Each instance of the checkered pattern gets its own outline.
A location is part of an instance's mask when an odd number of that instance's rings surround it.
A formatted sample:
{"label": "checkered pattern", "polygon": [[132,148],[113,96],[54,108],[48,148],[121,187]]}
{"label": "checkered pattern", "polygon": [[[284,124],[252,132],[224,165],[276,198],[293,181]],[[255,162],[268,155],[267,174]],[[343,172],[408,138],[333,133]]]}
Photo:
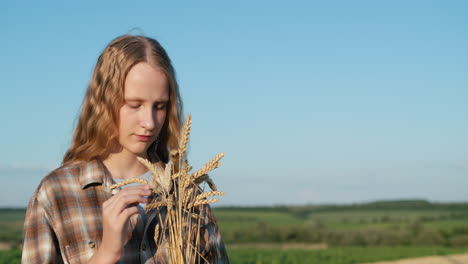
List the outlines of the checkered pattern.
{"label": "checkered pattern", "polygon": [[[96,160],[91,162],[84,162],[64,165],[52,172],[44,178],[33,195],[28,207],[25,220],[22,259],[22,263],[86,263],[99,247],[102,239],[102,203],[112,196],[108,187],[114,183],[101,161]],[[157,210],[152,210],[146,217],[145,225],[142,220],[140,215],[133,215],[128,226],[128,241],[124,247],[124,254],[119,263],[167,263],[167,257],[164,249],[157,249],[153,241],[154,227],[159,219]],[[215,219],[209,206],[203,207],[205,219],[201,237],[201,251],[209,263],[230,263]]]}

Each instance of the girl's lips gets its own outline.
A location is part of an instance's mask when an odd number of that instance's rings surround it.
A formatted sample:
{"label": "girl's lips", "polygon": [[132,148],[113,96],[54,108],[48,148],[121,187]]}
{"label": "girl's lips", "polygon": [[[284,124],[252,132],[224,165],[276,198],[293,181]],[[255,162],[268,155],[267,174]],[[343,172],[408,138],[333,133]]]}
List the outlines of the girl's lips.
{"label": "girl's lips", "polygon": [[150,136],[135,135],[137,136],[135,137],[137,137],[139,141],[144,141],[145,142],[149,140],[150,138]]}

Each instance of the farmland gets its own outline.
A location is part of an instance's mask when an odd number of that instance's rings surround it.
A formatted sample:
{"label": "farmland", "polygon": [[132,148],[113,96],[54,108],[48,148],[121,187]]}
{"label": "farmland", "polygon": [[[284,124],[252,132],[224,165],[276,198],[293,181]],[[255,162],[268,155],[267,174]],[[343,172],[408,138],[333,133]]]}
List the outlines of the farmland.
{"label": "farmland", "polygon": [[[432,203],[421,200],[411,200],[407,201],[389,201],[348,205],[325,205],[258,207],[225,207],[213,208],[221,230],[232,263],[327,263],[331,264],[360,263],[423,256],[468,253],[468,203]],[[24,209],[2,209],[0,213],[0,242],[12,249],[0,251],[0,263],[14,263],[19,260],[22,225],[24,218]]]}

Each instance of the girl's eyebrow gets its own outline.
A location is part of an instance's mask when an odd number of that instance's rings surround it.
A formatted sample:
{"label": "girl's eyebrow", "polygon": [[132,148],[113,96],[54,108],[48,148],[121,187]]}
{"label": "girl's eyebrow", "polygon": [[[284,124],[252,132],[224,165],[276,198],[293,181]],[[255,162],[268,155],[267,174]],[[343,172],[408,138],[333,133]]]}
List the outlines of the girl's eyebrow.
{"label": "girl's eyebrow", "polygon": [[[124,100],[127,102],[144,102],[144,100],[140,98],[134,97],[130,98],[125,98]],[[169,99],[163,98],[164,99],[159,99],[154,102],[158,103],[166,103],[170,100]]]}

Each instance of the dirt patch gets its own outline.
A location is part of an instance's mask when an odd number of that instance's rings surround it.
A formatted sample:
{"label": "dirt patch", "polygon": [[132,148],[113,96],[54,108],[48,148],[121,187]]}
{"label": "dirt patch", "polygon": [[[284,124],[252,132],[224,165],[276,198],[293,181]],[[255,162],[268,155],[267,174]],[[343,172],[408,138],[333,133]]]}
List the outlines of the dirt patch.
{"label": "dirt patch", "polygon": [[14,247],[14,243],[8,242],[0,242],[0,250],[9,250],[13,248]]}
{"label": "dirt patch", "polygon": [[404,259],[396,261],[394,261],[376,262],[371,264],[468,264],[468,254],[460,254],[458,255],[436,256],[428,257],[414,258],[408,259]]}
{"label": "dirt patch", "polygon": [[328,248],[328,245],[324,243],[247,243],[245,244],[230,244],[229,243],[228,248],[245,248],[266,249],[302,249],[317,250],[324,249]]}

